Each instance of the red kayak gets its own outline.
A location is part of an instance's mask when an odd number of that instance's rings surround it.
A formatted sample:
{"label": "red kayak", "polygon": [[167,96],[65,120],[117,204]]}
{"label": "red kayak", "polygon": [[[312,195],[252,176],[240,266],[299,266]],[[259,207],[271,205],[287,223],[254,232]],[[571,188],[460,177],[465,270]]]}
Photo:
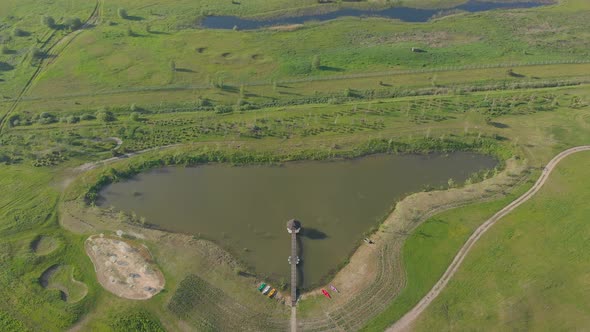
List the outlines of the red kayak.
{"label": "red kayak", "polygon": [[331,297],[329,293],[324,289],[321,290],[324,295],[325,296],[330,299],[331,299]]}

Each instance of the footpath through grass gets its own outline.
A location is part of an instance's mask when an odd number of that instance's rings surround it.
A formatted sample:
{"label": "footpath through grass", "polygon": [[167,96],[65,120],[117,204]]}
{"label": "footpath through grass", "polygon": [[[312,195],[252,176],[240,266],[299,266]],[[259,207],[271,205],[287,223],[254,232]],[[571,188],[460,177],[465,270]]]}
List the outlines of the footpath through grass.
{"label": "footpath through grass", "polygon": [[536,196],[502,220],[483,236],[447,287],[419,319],[415,327],[417,331],[448,330],[544,330],[548,331],[563,330],[580,330],[590,326],[590,303],[589,276],[586,263],[590,260],[590,253],[587,248],[590,225],[587,218],[590,214],[588,182],[590,175],[590,153],[583,152],[567,158],[557,167],[546,184]]}
{"label": "footpath through grass", "polygon": [[403,251],[403,258],[406,271],[406,286],[394,300],[389,307],[367,325],[363,330],[370,331],[383,330],[400,318],[418,302],[432,287],[445,271],[460,248],[476,228],[484,221],[529,189],[532,183],[530,177],[528,182],[524,183],[504,198],[488,202],[469,205],[463,208],[455,209],[439,214],[427,220],[414,231],[407,239]]}

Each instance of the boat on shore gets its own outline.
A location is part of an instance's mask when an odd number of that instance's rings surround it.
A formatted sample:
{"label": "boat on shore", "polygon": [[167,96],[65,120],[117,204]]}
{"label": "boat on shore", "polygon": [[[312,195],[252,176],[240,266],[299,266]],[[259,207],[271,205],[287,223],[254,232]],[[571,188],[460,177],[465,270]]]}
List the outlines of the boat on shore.
{"label": "boat on shore", "polygon": [[269,298],[272,298],[276,293],[276,289],[273,288],[268,295]]}
{"label": "boat on shore", "polygon": [[262,291],[266,286],[266,283],[263,282],[258,288],[258,291]]}
{"label": "boat on shore", "polygon": [[270,290],[271,288],[271,286],[266,286],[262,292],[262,293],[266,295]]}
{"label": "boat on shore", "polygon": [[330,299],[331,299],[331,295],[324,289],[320,290],[322,291],[323,295]]}

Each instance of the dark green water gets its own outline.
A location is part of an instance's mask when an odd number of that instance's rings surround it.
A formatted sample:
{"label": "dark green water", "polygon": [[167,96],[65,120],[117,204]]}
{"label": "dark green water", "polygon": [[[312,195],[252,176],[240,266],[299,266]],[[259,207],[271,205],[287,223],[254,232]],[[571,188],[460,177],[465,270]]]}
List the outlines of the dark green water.
{"label": "dark green water", "polygon": [[290,254],[290,242],[285,223],[292,218],[300,219],[303,226],[302,242],[303,248],[302,256],[303,286],[308,287],[317,283],[347,258],[366,232],[388,213],[395,201],[410,193],[422,190],[427,185],[437,186],[445,185],[450,177],[460,184],[471,173],[496,166],[496,161],[489,157],[468,153],[454,153],[449,155],[406,156],[376,155],[354,160],[319,162],[294,162],[279,166],[257,166],[235,167],[217,164],[188,168],[170,167],[141,174],[130,180],[110,185],[101,192],[103,206],[112,206],[125,211],[132,211],[167,230],[199,235],[213,240],[225,247],[250,266],[257,274],[271,276],[276,280],[289,278],[289,267],[287,259]]}

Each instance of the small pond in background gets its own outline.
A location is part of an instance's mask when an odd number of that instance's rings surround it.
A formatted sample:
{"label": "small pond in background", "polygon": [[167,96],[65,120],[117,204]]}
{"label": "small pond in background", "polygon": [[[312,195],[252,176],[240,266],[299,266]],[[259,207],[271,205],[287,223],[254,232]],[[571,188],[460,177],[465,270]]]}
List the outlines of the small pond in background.
{"label": "small pond in background", "polygon": [[366,10],[346,8],[326,13],[281,17],[265,19],[251,19],[234,16],[208,16],[203,18],[201,22],[201,27],[209,29],[233,29],[235,26],[242,30],[248,30],[274,26],[297,24],[301,24],[311,21],[317,21],[321,22],[335,19],[343,17],[378,17],[396,19],[407,22],[426,22],[433,17],[441,14],[458,11],[471,12],[479,12],[498,9],[532,8],[547,5],[547,2],[524,1],[520,2],[483,2],[471,0],[463,4],[454,7],[443,9],[421,9],[406,7],[395,7],[379,10]]}

